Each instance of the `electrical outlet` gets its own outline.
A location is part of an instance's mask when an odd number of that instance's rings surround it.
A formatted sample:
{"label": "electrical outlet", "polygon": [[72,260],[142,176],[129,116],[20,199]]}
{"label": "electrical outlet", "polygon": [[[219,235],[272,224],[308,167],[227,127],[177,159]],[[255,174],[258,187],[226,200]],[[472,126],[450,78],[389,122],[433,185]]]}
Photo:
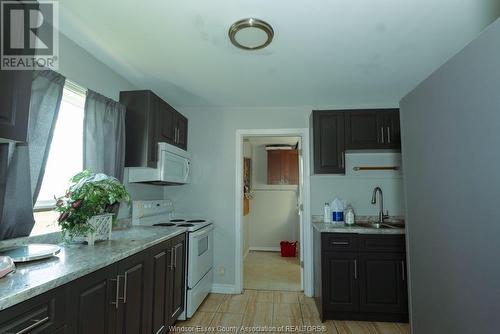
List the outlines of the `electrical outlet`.
{"label": "electrical outlet", "polygon": [[220,266],[218,272],[219,272],[219,276],[224,276],[225,274],[225,268],[224,266]]}

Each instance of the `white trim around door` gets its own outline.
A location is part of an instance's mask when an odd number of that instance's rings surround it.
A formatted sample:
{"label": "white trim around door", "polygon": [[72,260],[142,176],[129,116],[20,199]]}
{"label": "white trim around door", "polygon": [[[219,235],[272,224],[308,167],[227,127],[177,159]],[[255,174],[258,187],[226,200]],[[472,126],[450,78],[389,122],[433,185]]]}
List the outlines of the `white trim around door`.
{"label": "white trim around door", "polygon": [[235,208],[235,244],[236,248],[235,265],[235,272],[236,276],[235,285],[235,290],[239,292],[243,291],[243,253],[242,230],[243,177],[243,141],[244,137],[255,136],[288,136],[301,137],[302,161],[303,161],[302,172],[303,192],[301,195],[301,202],[303,209],[301,213],[302,217],[301,244],[304,247],[300,250],[303,260],[303,274],[302,281],[305,295],[312,297],[313,293],[313,252],[312,231],[310,207],[310,149],[309,128],[299,128],[297,129],[238,129],[236,132],[236,156]]}

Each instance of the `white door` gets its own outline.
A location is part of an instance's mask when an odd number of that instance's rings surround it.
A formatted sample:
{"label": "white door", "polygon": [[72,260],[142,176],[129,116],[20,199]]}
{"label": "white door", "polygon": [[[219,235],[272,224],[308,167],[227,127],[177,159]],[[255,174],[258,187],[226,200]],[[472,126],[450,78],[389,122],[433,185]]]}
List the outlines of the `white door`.
{"label": "white door", "polygon": [[297,199],[297,206],[299,217],[299,255],[301,278],[301,290],[304,290],[304,253],[303,232],[303,228],[304,224],[303,223],[304,219],[303,214],[303,198],[302,193],[303,195],[304,181],[304,164],[302,150],[302,137],[298,144],[298,149],[299,155],[298,153],[299,165],[299,181]]}

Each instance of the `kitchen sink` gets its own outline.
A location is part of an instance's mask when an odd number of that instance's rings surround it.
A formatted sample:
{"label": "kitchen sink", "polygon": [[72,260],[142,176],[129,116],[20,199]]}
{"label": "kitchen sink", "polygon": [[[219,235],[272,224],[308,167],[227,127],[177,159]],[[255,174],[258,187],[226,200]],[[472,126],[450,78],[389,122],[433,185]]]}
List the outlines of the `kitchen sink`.
{"label": "kitchen sink", "polygon": [[371,221],[361,221],[355,222],[355,225],[360,227],[369,228],[379,229],[394,228],[404,228],[405,226],[404,221],[400,220],[385,220],[384,223],[380,223]]}
{"label": "kitchen sink", "polygon": [[381,229],[388,228],[392,228],[392,226],[375,222],[356,222],[355,225],[361,227],[368,228]]}

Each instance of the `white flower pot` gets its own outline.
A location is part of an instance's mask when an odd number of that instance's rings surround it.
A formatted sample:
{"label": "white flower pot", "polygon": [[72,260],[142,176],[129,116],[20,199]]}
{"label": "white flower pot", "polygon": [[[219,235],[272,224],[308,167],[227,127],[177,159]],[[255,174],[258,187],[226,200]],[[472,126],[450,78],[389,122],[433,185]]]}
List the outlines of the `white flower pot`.
{"label": "white flower pot", "polygon": [[87,242],[89,246],[93,246],[96,241],[105,240],[109,240],[111,237],[112,229],[113,213],[106,213],[108,214],[97,215],[92,217],[86,222],[92,226],[93,226],[93,232],[89,232],[84,236],[75,236],[73,240],[79,242]]}

